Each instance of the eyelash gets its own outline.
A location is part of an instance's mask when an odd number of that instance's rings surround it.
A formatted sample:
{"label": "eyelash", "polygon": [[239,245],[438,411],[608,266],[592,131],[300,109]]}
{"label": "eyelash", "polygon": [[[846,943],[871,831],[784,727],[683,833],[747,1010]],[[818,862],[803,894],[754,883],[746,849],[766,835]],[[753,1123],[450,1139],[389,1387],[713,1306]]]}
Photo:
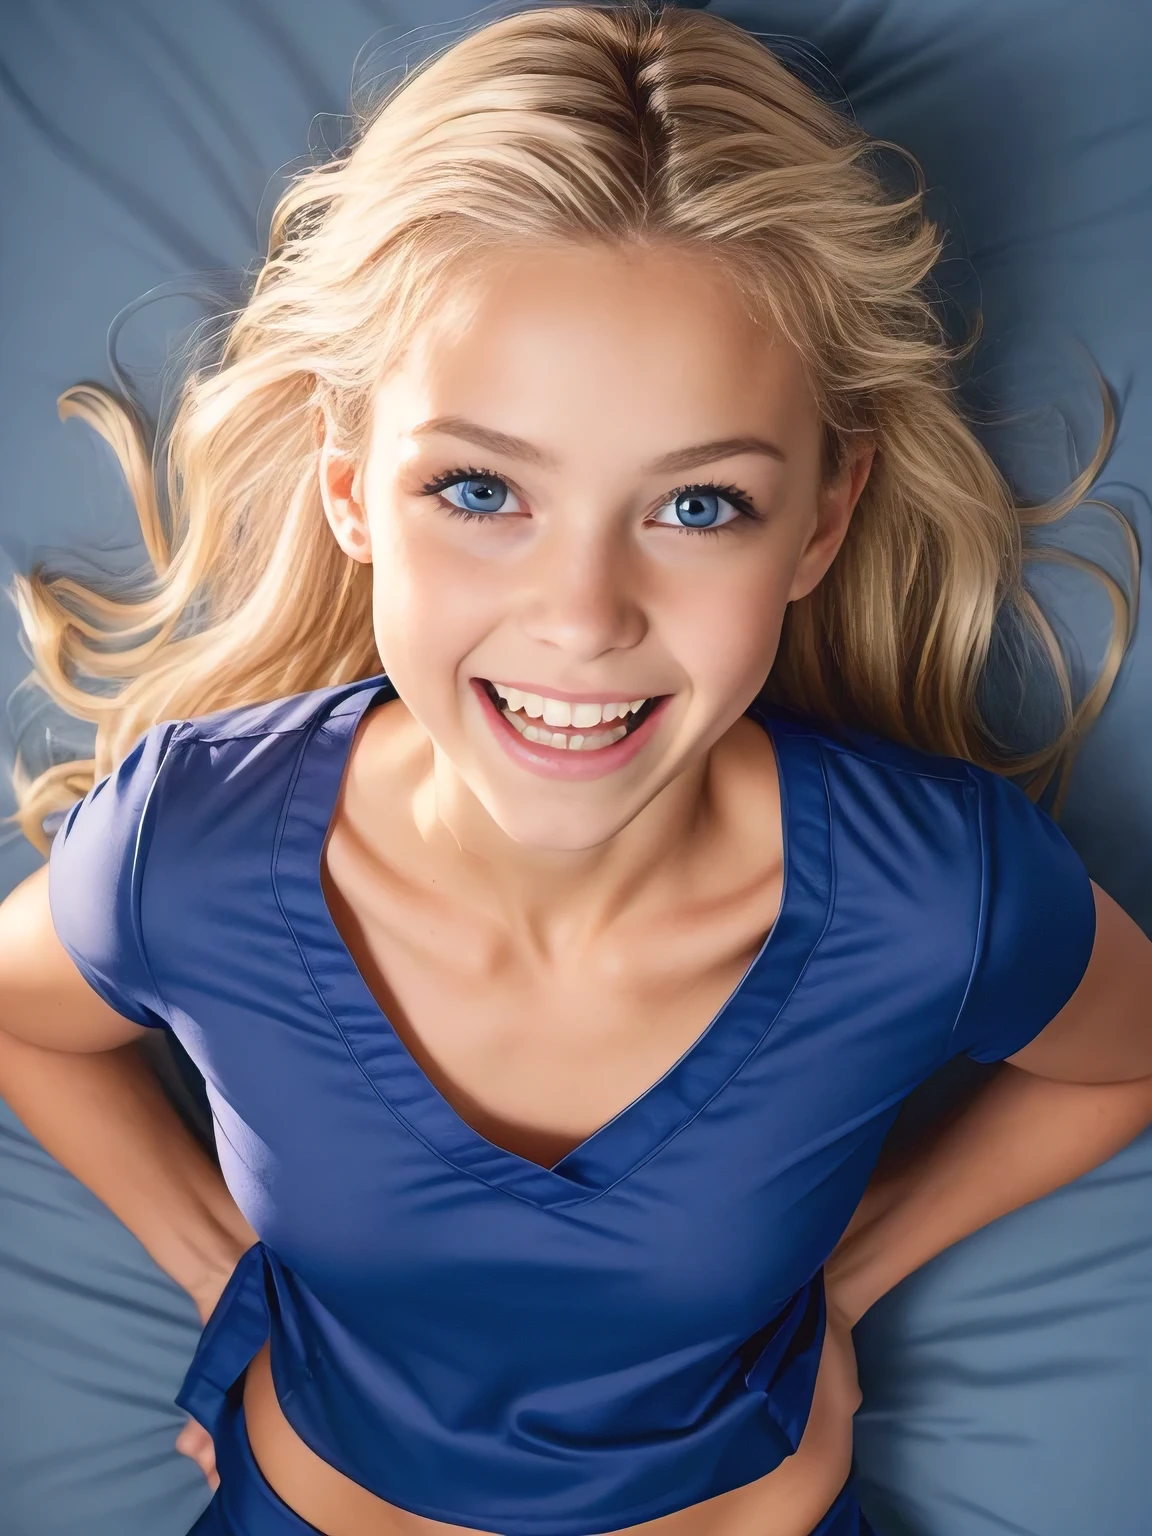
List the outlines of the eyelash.
{"label": "eyelash", "polygon": [[[661,502],[661,507],[691,492],[704,491],[717,494],[735,508],[743,518],[758,522],[763,520],[763,515],[755,507],[747,493],[734,486],[710,481],[689,483],[674,490]],[[422,494],[435,495],[455,484],[474,479],[490,480],[506,486],[508,482],[498,473],[470,466],[452,470],[435,477],[422,487]],[[464,521],[482,520],[493,521],[497,515],[459,507],[445,501],[444,506],[450,515]],[[736,527],[739,520],[734,519],[718,528],[694,528],[683,526],[677,531],[690,534],[718,536],[730,528]]]}

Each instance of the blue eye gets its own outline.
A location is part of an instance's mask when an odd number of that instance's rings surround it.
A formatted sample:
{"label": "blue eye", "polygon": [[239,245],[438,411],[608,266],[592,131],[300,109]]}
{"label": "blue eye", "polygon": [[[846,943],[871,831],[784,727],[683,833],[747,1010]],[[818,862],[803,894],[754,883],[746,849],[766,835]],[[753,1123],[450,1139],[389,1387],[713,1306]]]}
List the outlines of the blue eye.
{"label": "blue eye", "polygon": [[[506,519],[523,511],[519,504],[506,505],[510,490],[503,478],[496,474],[470,466],[458,468],[438,476],[422,487],[423,494],[439,496],[450,516],[464,521],[479,520],[494,522]],[[459,488],[463,501],[459,502],[448,496],[448,492]]]}
{"label": "blue eye", "polygon": [[711,526],[722,520],[721,509],[721,498],[713,493],[691,493],[677,499],[674,504],[676,517],[683,525],[691,527]]}
{"label": "blue eye", "polygon": [[[735,486],[710,483],[680,486],[649,522],[693,532],[709,533],[741,520],[762,521],[762,514],[757,511],[747,494]],[[423,494],[440,496],[451,516],[467,521],[475,519],[497,521],[502,513],[506,518],[524,512],[501,475],[468,466],[450,471],[437,477],[422,487]],[[461,500],[450,497],[448,493],[457,489]],[[507,504],[511,494],[514,504]]]}
{"label": "blue eye", "polygon": [[454,503],[461,511],[474,514],[483,513],[497,513],[503,510],[510,491],[503,482],[495,477],[484,476],[462,479],[443,488],[443,495],[453,490],[459,490],[463,504]]}
{"label": "blue eye", "polygon": [[721,527],[739,518],[744,510],[741,499],[736,493],[730,498],[720,494],[720,487],[699,486],[686,488],[676,493],[652,521],[658,525],[705,531]]}

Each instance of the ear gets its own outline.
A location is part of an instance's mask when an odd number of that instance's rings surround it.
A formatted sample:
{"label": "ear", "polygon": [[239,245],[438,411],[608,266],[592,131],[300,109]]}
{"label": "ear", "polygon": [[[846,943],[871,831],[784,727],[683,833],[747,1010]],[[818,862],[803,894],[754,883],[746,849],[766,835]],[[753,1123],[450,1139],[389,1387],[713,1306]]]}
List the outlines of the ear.
{"label": "ear", "polygon": [[362,480],[359,466],[351,456],[336,447],[336,440],[330,419],[326,415],[319,464],[320,489],[326,518],[341,549],[354,560],[368,565],[372,559],[370,531],[366,514],[360,499]]}
{"label": "ear", "polygon": [[875,441],[868,441],[853,450],[838,471],[819,489],[816,525],[800,557],[789,593],[788,602],[807,596],[819,583],[830,567],[846,536],[852,515],[871,471],[876,449]]}

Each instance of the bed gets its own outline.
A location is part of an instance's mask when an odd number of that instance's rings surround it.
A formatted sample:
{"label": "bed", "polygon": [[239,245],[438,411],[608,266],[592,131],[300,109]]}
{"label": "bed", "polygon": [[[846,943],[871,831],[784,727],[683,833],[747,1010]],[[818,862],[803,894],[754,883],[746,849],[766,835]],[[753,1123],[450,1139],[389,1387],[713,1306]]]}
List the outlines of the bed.
{"label": "bed", "polygon": [[[467,19],[454,0],[200,0],[178,7],[164,0],[8,0],[0,40],[3,218],[0,228],[0,434],[0,582],[40,558],[91,558],[127,569],[138,559],[133,516],[110,453],[79,424],[59,425],[54,398],[77,379],[114,380],[107,342],[153,409],[171,397],[164,351],[229,294],[257,253],[277,187],[296,162],[340,141],[351,81],[367,87]],[[952,239],[938,281],[956,316],[979,303],[986,329],[963,389],[991,449],[1025,494],[1041,496],[1067,483],[1095,445],[1100,410],[1081,347],[1102,367],[1121,413],[1117,444],[1094,492],[1120,509],[1147,555],[1152,524],[1152,107],[1152,9],[1114,0],[721,0],[708,7],[767,37],[815,87],[846,100],[866,129],[915,152]],[[1143,1137],[1101,1169],[949,1250],[883,1300],[857,1330],[865,1399],[856,1425],[865,1506],[883,1536],[1138,1536],[1152,1527],[1152,1135]],[[192,1306],[102,1205],[51,1160],[0,1102],[0,1530],[7,1536],[183,1536],[209,1497],[199,1470],[171,1448],[183,1418],[172,1402],[199,1333]],[[1152,933],[1152,623],[1146,617],[1075,769],[1060,820],[1093,877]],[[3,795],[17,738],[33,763],[86,744],[85,731],[43,707],[26,687],[14,609],[0,605]],[[1098,584],[1048,563],[1033,578],[1086,686],[1102,657],[1111,610]],[[1088,505],[1051,536],[1125,579],[1125,546],[1110,518]],[[155,1063],[189,1121],[206,1129],[194,1079],[162,1050]],[[10,829],[0,839],[0,895],[37,866],[37,854]],[[923,1118],[965,1085],[953,1076],[930,1084],[908,1116]]]}

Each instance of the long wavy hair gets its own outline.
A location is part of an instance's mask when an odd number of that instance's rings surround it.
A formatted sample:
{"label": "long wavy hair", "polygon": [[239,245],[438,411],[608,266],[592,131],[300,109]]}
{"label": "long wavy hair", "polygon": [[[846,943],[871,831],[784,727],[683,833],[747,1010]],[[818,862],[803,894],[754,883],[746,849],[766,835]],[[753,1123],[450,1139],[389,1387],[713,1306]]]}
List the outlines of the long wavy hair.
{"label": "long wavy hair", "polygon": [[[1104,432],[1090,463],[1062,495],[1041,505],[1022,506],[959,409],[953,366],[977,341],[950,346],[928,281],[946,238],[925,213],[925,182],[912,157],[916,191],[900,196],[885,183],[878,144],[738,25],[702,12],[628,4],[543,6],[491,20],[420,63],[359,120],[347,148],[292,182],[272,218],[268,254],[214,361],[190,374],[161,450],[127,398],[84,384],[60,396],[60,415],[83,418],[114,448],[135,501],[150,566],[128,592],[37,569],[14,584],[36,684],[65,712],[97,725],[94,753],[31,776],[16,762],[17,820],[27,839],[45,851],[44,817],[82,796],[150,725],[366,677],[380,671],[371,617],[371,570],[340,551],[323,516],[318,479],[320,428],[326,411],[352,452],[364,441],[371,392],[437,303],[500,249],[589,241],[620,248],[657,245],[709,257],[763,320],[799,349],[824,426],[824,470],[831,474],[858,433],[876,443],[875,463],[837,559],[814,593],[789,607],[767,694],[807,714],[1028,777],[1036,791],[1064,764],[1106,696],[1132,631],[1123,589],[1098,567],[1115,608],[1111,646],[1095,685],[1075,704],[1061,647],[1022,579],[1027,529],[1059,517],[1082,500],[1111,448],[1115,415],[1103,380]],[[1060,726],[1042,748],[1015,757],[982,715],[981,686],[999,619],[1009,610],[1047,655],[1061,704]]]}

